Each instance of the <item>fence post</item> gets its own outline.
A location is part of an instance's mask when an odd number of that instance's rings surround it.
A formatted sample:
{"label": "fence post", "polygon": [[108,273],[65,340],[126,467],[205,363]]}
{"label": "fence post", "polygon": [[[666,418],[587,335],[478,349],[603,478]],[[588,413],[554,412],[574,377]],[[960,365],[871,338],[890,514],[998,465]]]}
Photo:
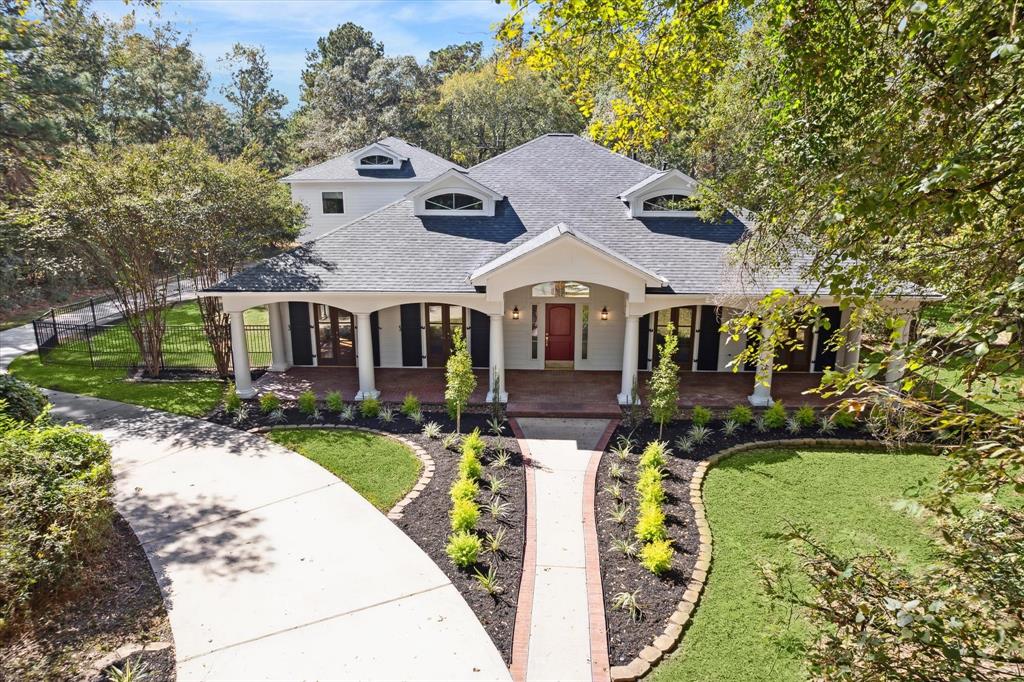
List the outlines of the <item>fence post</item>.
{"label": "fence post", "polygon": [[88,325],[83,325],[85,328],[85,334],[90,360],[91,367],[94,369],[96,368],[94,356],[93,349],[91,342],[91,337],[89,333]]}
{"label": "fence post", "polygon": [[53,324],[54,332],[55,345],[59,347],[60,342],[54,308],[51,307],[50,311],[51,319]]}
{"label": "fence post", "polygon": [[93,297],[90,297],[89,301],[92,314],[93,322],[94,326],[98,328],[98,324],[96,314]]}

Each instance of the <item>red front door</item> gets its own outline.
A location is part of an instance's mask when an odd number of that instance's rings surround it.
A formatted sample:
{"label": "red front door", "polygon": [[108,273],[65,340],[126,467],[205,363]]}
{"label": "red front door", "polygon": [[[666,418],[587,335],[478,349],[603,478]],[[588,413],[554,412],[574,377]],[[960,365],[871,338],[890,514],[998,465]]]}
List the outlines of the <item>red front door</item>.
{"label": "red front door", "polygon": [[546,304],[546,361],[574,361],[574,304]]}

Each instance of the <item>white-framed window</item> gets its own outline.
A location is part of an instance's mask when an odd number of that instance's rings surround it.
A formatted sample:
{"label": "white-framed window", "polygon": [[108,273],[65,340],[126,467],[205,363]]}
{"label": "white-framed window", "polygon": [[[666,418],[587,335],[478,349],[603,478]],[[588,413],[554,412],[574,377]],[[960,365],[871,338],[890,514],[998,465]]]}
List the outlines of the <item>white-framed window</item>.
{"label": "white-framed window", "polygon": [[321,193],[322,197],[322,212],[325,214],[344,214],[344,193],[336,191],[332,192],[326,191]]}
{"label": "white-framed window", "polygon": [[360,159],[359,164],[364,167],[385,166],[392,166],[396,164],[393,158],[383,155],[369,155]]}
{"label": "white-framed window", "polygon": [[483,211],[483,199],[477,197],[469,194],[454,192],[446,192],[437,194],[425,199],[424,204],[424,208],[429,211]]}
{"label": "white-framed window", "polygon": [[532,296],[536,298],[548,298],[552,297],[561,298],[589,298],[590,294],[590,288],[588,285],[574,281],[554,281],[536,284],[532,288]]}
{"label": "white-framed window", "polygon": [[700,209],[699,204],[694,196],[670,192],[662,192],[645,197],[641,200],[640,215],[654,217],[696,217]]}

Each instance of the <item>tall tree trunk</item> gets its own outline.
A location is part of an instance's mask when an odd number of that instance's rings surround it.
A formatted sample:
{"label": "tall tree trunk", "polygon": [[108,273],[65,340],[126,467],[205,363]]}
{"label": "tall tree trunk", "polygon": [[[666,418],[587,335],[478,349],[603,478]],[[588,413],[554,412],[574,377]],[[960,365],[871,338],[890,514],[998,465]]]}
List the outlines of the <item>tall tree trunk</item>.
{"label": "tall tree trunk", "polygon": [[[230,375],[231,357],[230,316],[224,312],[220,297],[199,297],[198,302],[205,335],[210,345],[217,373],[222,378],[226,378]],[[204,290],[217,283],[222,275],[217,268],[211,265],[196,269],[191,278],[197,292]],[[229,271],[227,276],[233,273]]]}

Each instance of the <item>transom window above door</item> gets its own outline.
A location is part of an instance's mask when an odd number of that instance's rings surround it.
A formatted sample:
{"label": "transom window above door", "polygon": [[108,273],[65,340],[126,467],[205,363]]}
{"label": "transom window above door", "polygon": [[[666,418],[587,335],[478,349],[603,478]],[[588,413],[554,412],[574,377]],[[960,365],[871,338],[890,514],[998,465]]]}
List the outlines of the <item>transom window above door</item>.
{"label": "transom window above door", "polygon": [[482,199],[463,193],[441,193],[433,196],[425,200],[425,208],[429,210],[479,211],[483,210],[483,203]]}
{"label": "transom window above door", "polygon": [[574,281],[553,281],[538,284],[533,286],[532,291],[533,297],[540,298],[556,297],[557,298],[590,298],[590,288],[588,285]]}

